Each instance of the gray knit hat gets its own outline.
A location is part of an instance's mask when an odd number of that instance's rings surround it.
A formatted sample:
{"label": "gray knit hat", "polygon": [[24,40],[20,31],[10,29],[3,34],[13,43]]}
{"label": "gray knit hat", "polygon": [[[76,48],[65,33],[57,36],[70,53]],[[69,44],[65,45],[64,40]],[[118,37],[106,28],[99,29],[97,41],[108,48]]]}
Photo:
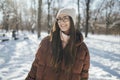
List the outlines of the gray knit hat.
{"label": "gray knit hat", "polygon": [[73,8],[63,8],[59,10],[56,17],[57,17],[61,14],[65,14],[71,16],[74,22],[74,26],[76,23],[76,10]]}

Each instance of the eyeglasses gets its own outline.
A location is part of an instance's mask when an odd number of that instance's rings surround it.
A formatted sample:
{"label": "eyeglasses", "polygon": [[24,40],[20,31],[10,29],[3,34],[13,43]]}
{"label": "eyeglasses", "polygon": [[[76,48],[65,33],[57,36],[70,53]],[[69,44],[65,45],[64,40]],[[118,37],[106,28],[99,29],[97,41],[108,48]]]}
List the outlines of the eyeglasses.
{"label": "eyeglasses", "polygon": [[65,17],[61,18],[60,17],[56,19],[59,24],[61,21],[66,22],[70,21],[69,20],[69,16],[63,16]]}

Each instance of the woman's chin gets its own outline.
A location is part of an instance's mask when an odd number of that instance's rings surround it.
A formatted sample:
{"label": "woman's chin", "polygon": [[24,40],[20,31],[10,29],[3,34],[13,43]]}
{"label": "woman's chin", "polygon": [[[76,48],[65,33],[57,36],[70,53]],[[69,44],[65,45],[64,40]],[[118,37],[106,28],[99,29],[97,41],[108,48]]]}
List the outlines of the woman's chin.
{"label": "woman's chin", "polygon": [[67,32],[67,30],[60,30],[63,32]]}
{"label": "woman's chin", "polygon": [[61,28],[61,31],[66,31],[64,32],[68,31],[68,30],[64,28]]}

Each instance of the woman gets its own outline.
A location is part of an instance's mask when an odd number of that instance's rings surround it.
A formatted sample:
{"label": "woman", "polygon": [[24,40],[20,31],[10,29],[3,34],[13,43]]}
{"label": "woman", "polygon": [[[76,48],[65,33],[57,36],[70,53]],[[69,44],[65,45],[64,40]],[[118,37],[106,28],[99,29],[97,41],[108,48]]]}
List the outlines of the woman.
{"label": "woman", "polygon": [[45,37],[41,42],[34,61],[32,65],[32,67],[26,79],[27,80],[88,80],[88,75],[89,67],[90,63],[89,52],[87,48],[87,47],[83,41],[83,37],[81,33],[77,30],[75,28],[75,9],[73,8],[64,8],[60,10],[59,11],[56,17],[56,21],[51,32],[50,36]]}

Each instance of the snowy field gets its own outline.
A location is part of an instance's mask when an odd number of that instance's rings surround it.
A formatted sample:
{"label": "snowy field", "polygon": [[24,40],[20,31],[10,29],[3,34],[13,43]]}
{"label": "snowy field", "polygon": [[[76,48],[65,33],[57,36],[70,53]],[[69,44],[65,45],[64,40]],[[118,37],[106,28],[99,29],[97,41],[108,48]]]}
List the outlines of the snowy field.
{"label": "snowy field", "polygon": [[[34,59],[36,51],[41,40],[44,37],[48,34],[44,33],[42,33],[42,35],[41,39],[38,39],[37,38],[35,34],[27,33],[26,34],[28,35],[29,39],[24,39],[26,40],[21,39],[17,40],[12,40],[4,42],[0,42],[0,80],[24,80],[28,73],[31,67],[31,65]],[[84,41],[85,41],[88,47],[90,52],[90,56],[91,60],[89,80],[120,80],[120,36],[116,36],[108,35],[107,36],[103,35],[93,35],[89,34],[87,39],[86,37]]]}

